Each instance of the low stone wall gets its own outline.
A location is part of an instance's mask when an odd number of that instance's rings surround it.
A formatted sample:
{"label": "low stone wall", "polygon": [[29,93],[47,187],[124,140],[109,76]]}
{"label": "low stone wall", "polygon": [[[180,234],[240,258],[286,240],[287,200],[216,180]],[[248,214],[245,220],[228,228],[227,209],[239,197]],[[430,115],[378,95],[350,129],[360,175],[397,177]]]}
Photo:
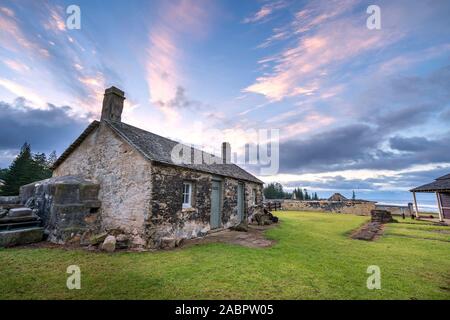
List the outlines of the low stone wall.
{"label": "low stone wall", "polygon": [[410,216],[414,214],[413,208],[412,204],[409,204],[409,206],[405,206],[385,205],[378,205],[377,203],[376,208],[378,210],[384,210],[388,211],[393,215],[401,215]]}
{"label": "low stone wall", "polygon": [[375,202],[357,200],[341,201],[328,201],[324,200],[314,201],[290,200],[282,200],[282,209],[286,210],[301,211],[328,212],[348,214],[363,215],[370,215],[371,211],[375,209]]}

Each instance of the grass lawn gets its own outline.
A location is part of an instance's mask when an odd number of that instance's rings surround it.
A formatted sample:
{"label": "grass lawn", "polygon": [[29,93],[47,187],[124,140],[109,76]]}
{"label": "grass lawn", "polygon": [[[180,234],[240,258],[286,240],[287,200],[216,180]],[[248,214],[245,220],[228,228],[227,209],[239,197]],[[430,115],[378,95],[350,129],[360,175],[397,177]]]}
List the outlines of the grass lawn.
{"label": "grass lawn", "polygon": [[[207,244],[171,251],[135,253],[92,253],[79,250],[15,248],[0,250],[0,299],[232,299],[450,299],[450,228],[432,226],[421,222],[402,222],[388,225],[382,238],[374,242],[367,242],[348,239],[348,233],[367,221],[367,217],[321,213],[291,212],[277,213],[282,221],[279,227],[269,230],[266,235],[278,241],[272,248],[254,249],[224,244]],[[78,265],[81,269],[81,290],[67,290],[66,285],[66,268],[70,265]],[[368,290],[366,286],[368,265],[378,265],[381,269],[381,290]]]}

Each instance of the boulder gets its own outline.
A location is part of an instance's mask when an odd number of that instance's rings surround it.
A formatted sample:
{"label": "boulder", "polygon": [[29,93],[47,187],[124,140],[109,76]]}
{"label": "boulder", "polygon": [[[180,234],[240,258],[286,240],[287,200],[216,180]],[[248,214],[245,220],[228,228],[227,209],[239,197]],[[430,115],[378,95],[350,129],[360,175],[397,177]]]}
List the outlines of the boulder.
{"label": "boulder", "polygon": [[102,245],[102,250],[109,252],[114,252],[114,251],[116,247],[116,239],[114,236],[110,235],[106,237]]}

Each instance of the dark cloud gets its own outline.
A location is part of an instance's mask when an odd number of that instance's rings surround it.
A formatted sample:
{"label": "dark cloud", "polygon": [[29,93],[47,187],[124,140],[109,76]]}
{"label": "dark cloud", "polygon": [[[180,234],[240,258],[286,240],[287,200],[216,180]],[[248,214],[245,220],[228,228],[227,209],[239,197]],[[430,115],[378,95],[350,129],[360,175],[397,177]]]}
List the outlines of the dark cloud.
{"label": "dark cloud", "polygon": [[297,140],[290,140],[280,144],[280,168],[282,172],[294,172],[299,170],[305,172],[313,169],[320,170],[325,170],[342,169],[342,167],[351,165],[366,160],[370,160],[370,154],[378,144],[379,140],[374,129],[367,125],[359,124],[354,124],[317,134],[307,139]]}
{"label": "dark cloud", "polygon": [[84,118],[75,117],[71,115],[71,108],[67,106],[59,107],[49,104],[47,109],[43,110],[33,108],[27,105],[24,100],[19,98],[15,100],[12,104],[0,101],[0,151],[11,153],[11,150],[18,150],[25,141],[31,144],[34,151],[48,152],[55,150],[60,154],[82,131],[89,122]]}
{"label": "dark cloud", "polygon": [[434,148],[440,144],[436,141],[431,141],[423,137],[406,138],[397,136],[389,139],[390,147],[393,149],[400,150],[398,151],[415,152],[420,151],[432,147]]}
{"label": "dark cloud", "polygon": [[390,146],[393,150],[382,150],[380,146],[384,137],[375,129],[362,125],[352,125],[312,136],[307,140],[293,140],[280,144],[280,172],[285,173],[320,172],[327,171],[353,169],[381,169],[394,170],[405,169],[414,165],[436,163],[450,163],[450,153],[447,148],[450,144],[450,133],[435,139],[429,139],[422,137],[413,137],[409,138],[398,136],[389,139]]}
{"label": "dark cloud", "polygon": [[307,187],[313,190],[315,189],[330,190],[345,190],[349,191],[354,190],[368,190],[380,192],[388,185],[408,191],[413,188],[435,180],[437,178],[450,172],[450,166],[440,166],[434,169],[425,171],[426,170],[398,174],[394,176],[380,176],[376,178],[358,179],[349,179],[341,176],[329,177],[325,177],[319,181],[304,181],[300,180],[290,182],[285,184],[286,187]]}
{"label": "dark cloud", "polygon": [[197,109],[201,107],[202,103],[198,101],[190,99],[186,94],[186,90],[184,87],[178,86],[175,94],[174,98],[168,101],[157,101],[157,104],[161,106],[161,107],[165,107],[177,109],[186,109],[190,108],[193,109]]}
{"label": "dark cloud", "polygon": [[450,99],[450,66],[445,66],[425,77],[399,77],[386,79],[383,85],[378,85],[375,91],[364,92],[364,98],[359,102],[366,102],[359,108],[354,108],[357,112],[353,121],[359,120],[359,124],[350,124],[310,136],[306,139],[288,140],[280,144],[280,172],[286,173],[325,172],[336,170],[355,169],[384,169],[393,170],[404,169],[416,164],[443,163],[450,162],[450,152],[446,151],[450,143],[450,132],[445,132],[449,128],[441,124],[442,133],[432,138],[423,136],[413,137],[405,137],[401,134],[412,128],[425,124],[432,120],[443,120],[447,115]]}

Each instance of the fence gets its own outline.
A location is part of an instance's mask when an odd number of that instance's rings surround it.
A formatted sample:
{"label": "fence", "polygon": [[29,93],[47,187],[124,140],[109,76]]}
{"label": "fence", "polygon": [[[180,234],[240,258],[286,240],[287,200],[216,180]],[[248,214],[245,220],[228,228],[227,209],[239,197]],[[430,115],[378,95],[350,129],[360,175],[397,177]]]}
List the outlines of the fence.
{"label": "fence", "polygon": [[281,201],[268,201],[270,202],[265,202],[264,205],[265,208],[270,211],[275,210],[273,211],[281,210],[282,208]]}

